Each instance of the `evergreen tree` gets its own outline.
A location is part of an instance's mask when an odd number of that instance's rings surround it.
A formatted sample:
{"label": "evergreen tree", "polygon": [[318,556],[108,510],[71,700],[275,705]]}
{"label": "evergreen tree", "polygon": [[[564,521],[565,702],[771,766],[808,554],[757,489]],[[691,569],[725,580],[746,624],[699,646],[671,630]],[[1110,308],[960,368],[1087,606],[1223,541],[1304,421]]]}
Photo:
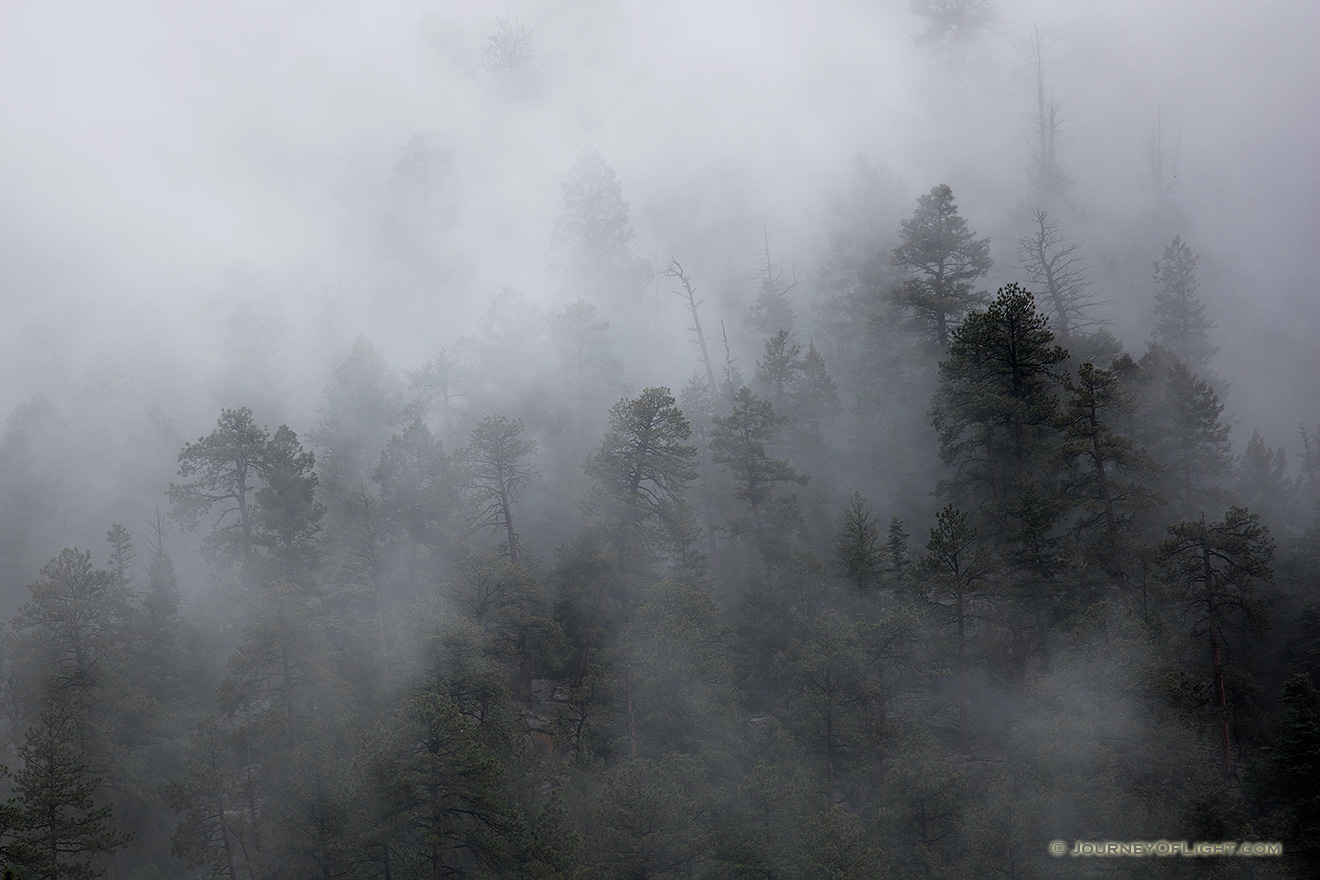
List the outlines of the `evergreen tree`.
{"label": "evergreen tree", "polygon": [[664,547],[675,547],[683,538],[682,526],[687,512],[686,490],[696,476],[696,448],[686,443],[692,432],[689,424],[667,388],[646,388],[638,398],[622,400],[610,409],[610,426],[598,451],[589,458],[584,468],[596,485],[587,499],[596,516],[603,521],[620,547],[620,553],[653,553]]}
{"label": "evergreen tree", "polygon": [[845,510],[842,534],[836,546],[835,564],[842,574],[856,585],[859,590],[869,590],[877,584],[882,571],[884,556],[877,519],[873,511],[866,504],[865,499],[859,491],[852,496],[849,508]]}
{"label": "evergreen tree", "polygon": [[1176,600],[1191,620],[1194,631],[1206,634],[1210,646],[1212,690],[1218,735],[1220,771],[1225,778],[1236,776],[1230,741],[1230,706],[1223,653],[1226,630],[1243,616],[1260,616],[1263,612],[1254,595],[1256,581],[1269,581],[1273,575],[1274,543],[1256,515],[1241,507],[1232,507],[1221,521],[1208,523],[1203,518],[1169,527],[1170,538],[1158,548],[1164,574]]}
{"label": "evergreen tree", "polygon": [[776,414],[772,406],[744,386],[735,394],[729,415],[714,417],[711,443],[712,459],[729,472],[734,482],[734,497],[746,504],[750,515],[733,519],[728,526],[735,535],[750,535],[761,553],[776,557],[782,556],[789,536],[801,528],[803,521],[794,496],[778,496],[778,486],[783,483],[806,484],[809,477],[799,474],[786,460],[772,458],[768,448],[777,440],[786,419]]}
{"label": "evergreen tree", "polygon": [[467,487],[472,491],[479,509],[478,525],[500,528],[504,538],[503,551],[514,565],[519,563],[519,538],[514,526],[513,505],[519,498],[533,473],[527,459],[537,453],[536,442],[522,438],[523,422],[499,416],[488,416],[473,430],[469,446],[462,452],[460,459]]}
{"label": "evergreen tree", "polygon": [[934,617],[938,628],[952,635],[960,749],[967,755],[971,752],[970,696],[968,679],[969,665],[968,650],[976,630],[989,620],[995,606],[1002,599],[1002,587],[996,576],[995,565],[988,551],[977,539],[977,531],[969,524],[967,515],[947,505],[937,516],[937,527],[931,529],[925,555],[921,561],[916,587],[918,597]]}
{"label": "evergreen tree", "polygon": [[976,239],[958,212],[950,186],[940,184],[918,200],[918,208],[911,218],[902,221],[901,242],[892,252],[891,263],[912,274],[897,292],[897,303],[913,311],[919,324],[943,346],[947,345],[951,328],[963,314],[984,300],[984,293],[973,292],[973,283],[988,272],[992,263],[989,253],[989,238]]}
{"label": "evergreen tree", "polygon": [[380,350],[364,335],[356,339],[349,355],[334,371],[325,391],[320,420],[309,436],[319,449],[320,475],[323,487],[331,500],[330,510],[338,513],[337,503],[347,501],[360,486],[367,483],[384,447],[393,433],[403,426],[405,413],[402,381],[386,362]]}
{"label": "evergreen tree", "polygon": [[1016,562],[1036,576],[1046,576],[1056,563],[1052,529],[1061,510],[1054,453],[1061,367],[1068,354],[1054,343],[1052,336],[1030,293],[1014,284],[1003,288],[985,312],[972,313],[954,333],[946,359],[940,363],[940,383],[933,400],[932,420],[939,433],[941,457],[955,471],[945,486],[952,496],[979,512],[979,520],[994,524],[1001,535],[1011,543]]}
{"label": "evergreen tree", "polygon": [[256,503],[254,544],[269,551],[271,568],[275,576],[290,579],[306,577],[314,561],[325,508],[316,498],[317,478],[314,453],[303,448],[295,432],[285,425],[281,425],[267,443],[262,459],[265,486],[255,492]]}
{"label": "evergreen tree", "polygon": [[1245,506],[1258,512],[1274,534],[1279,533],[1292,524],[1295,505],[1296,485],[1289,477],[1286,450],[1282,447],[1271,449],[1258,432],[1254,431],[1243,454],[1237,459],[1237,481],[1236,498]]}
{"label": "evergreen tree", "polygon": [[651,267],[632,253],[633,232],[628,218],[629,206],[622,196],[622,188],[612,168],[607,165],[597,150],[589,146],[579,154],[563,185],[565,210],[556,223],[553,242],[564,258],[565,284],[580,295],[626,301],[635,299],[651,276]]}
{"label": "evergreen tree", "polygon": [[796,434],[810,447],[820,447],[824,442],[826,433],[842,411],[837,384],[830,375],[822,356],[813,343],[809,341],[808,350],[802,357],[800,369],[787,412]]}
{"label": "evergreen tree", "polygon": [[1163,468],[1157,486],[1179,517],[1194,517],[1204,510],[1216,508],[1220,502],[1222,481],[1231,471],[1233,461],[1229,436],[1231,427],[1221,421],[1224,406],[1212,385],[1194,373],[1162,347],[1154,346],[1138,362],[1139,369],[1129,378],[1140,406],[1140,430],[1148,451]]}
{"label": "evergreen tree", "polygon": [[765,231],[764,264],[757,273],[757,296],[747,312],[747,322],[759,336],[764,337],[784,333],[792,336],[796,319],[795,311],[788,295],[798,283],[796,277],[789,281],[785,279],[782,266],[773,262],[768,239],[768,231]]}
{"label": "evergreen tree", "polygon": [[1075,377],[1064,377],[1064,385],[1069,393],[1061,418],[1064,438],[1059,452],[1077,468],[1067,481],[1065,492],[1071,497],[1079,499],[1083,512],[1077,526],[1079,533],[1091,533],[1100,525],[1103,537],[1098,547],[1092,547],[1091,555],[1117,584],[1124,606],[1129,602],[1129,574],[1124,566],[1125,554],[1121,552],[1133,529],[1132,519],[1135,513],[1154,505],[1157,499],[1140,478],[1155,470],[1155,463],[1139,449],[1133,441],[1115,431],[1114,422],[1131,410],[1131,403],[1123,393],[1115,374],[1084,362],[1078,369]]}
{"label": "evergreen tree", "polygon": [[76,731],[67,714],[52,704],[43,709],[37,724],[28,730],[18,754],[24,764],[14,777],[18,813],[15,819],[15,838],[10,847],[13,860],[24,867],[26,876],[39,880],[88,880],[104,875],[104,868],[93,867],[98,856],[108,856],[129,842],[133,834],[117,830],[112,823],[112,808],[108,805],[96,806],[95,795],[102,780],[90,774],[87,762],[76,747]]}
{"label": "evergreen tree", "polygon": [[1155,297],[1155,325],[1153,341],[1169,350],[1193,372],[1204,374],[1217,350],[1210,342],[1209,332],[1216,325],[1205,315],[1205,306],[1197,294],[1198,286],[1195,270],[1199,259],[1179,236],[1165,249],[1162,260],[1155,264],[1154,279],[1157,286]]}
{"label": "evergreen tree", "polygon": [[22,696],[26,698],[46,692],[85,692],[101,683],[121,652],[123,627],[129,612],[126,593],[114,573],[92,568],[90,554],[67,548],[41,570],[42,579],[29,586],[31,597],[21,608],[13,623],[14,631],[24,636],[24,643],[19,659],[22,664],[34,664],[33,672],[40,682]]}
{"label": "evergreen tree", "polygon": [[403,547],[406,582],[415,588],[423,578],[419,554],[424,549],[435,559],[443,558],[456,542],[455,534],[461,526],[457,524],[459,509],[459,476],[441,441],[434,436],[419,418],[399,433],[392,436],[381,453],[373,478],[381,488],[380,519],[384,533]]}
{"label": "evergreen tree", "polygon": [[107,534],[107,540],[111,547],[111,551],[108,563],[119,587],[124,590],[128,590],[133,577],[130,571],[136,557],[136,552],[133,547],[131,537],[126,527],[121,524],[117,523],[112,525]]}
{"label": "evergreen tree", "polygon": [[174,514],[190,530],[198,529],[199,517],[219,505],[221,509],[216,529],[208,538],[208,545],[213,551],[234,553],[245,564],[252,556],[256,526],[252,499],[266,468],[267,429],[258,427],[253,421],[251,410],[245,407],[235,410],[223,409],[214,432],[194,443],[187,443],[179,454],[179,476],[188,481],[180,485],[170,484],[168,495],[174,506]]}
{"label": "evergreen tree", "polygon": [[1320,856],[1320,694],[1306,674],[1296,674],[1284,684],[1283,701],[1286,713],[1274,742],[1271,769],[1277,795],[1286,807],[1288,837],[1284,855],[1298,866],[1313,865]]}

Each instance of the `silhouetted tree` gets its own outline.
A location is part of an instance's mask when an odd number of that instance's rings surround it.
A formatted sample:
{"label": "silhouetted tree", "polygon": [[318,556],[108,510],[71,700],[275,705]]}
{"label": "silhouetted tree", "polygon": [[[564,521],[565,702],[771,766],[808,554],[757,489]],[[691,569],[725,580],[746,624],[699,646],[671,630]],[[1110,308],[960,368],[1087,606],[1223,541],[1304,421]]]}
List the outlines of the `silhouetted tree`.
{"label": "silhouetted tree", "polygon": [[942,346],[947,345],[951,326],[972,307],[984,301],[984,294],[973,291],[973,283],[988,272],[992,264],[989,254],[989,238],[976,239],[957,209],[951,188],[940,184],[918,200],[918,208],[911,218],[902,221],[901,242],[892,252],[891,263],[912,274],[897,291],[897,302],[913,311],[918,321]]}

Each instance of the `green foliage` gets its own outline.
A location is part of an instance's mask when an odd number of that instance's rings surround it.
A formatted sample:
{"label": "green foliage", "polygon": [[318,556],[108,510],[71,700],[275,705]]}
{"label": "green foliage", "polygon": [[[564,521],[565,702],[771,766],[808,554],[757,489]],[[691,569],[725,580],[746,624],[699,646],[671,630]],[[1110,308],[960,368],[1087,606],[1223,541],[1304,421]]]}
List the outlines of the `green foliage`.
{"label": "green foliage", "polygon": [[881,572],[886,548],[882,549],[877,519],[873,511],[866,505],[865,499],[859,491],[852,496],[849,508],[845,510],[842,533],[836,545],[835,564],[839,571],[859,589],[865,591],[877,585]]}
{"label": "green foliage", "polygon": [[589,509],[606,527],[627,553],[654,554],[683,540],[683,524],[688,520],[686,490],[696,476],[696,447],[686,444],[692,430],[667,388],[647,388],[638,398],[622,400],[610,409],[610,425],[598,451],[589,458],[584,469],[596,484],[588,500]]}
{"label": "green foliage", "polygon": [[253,497],[265,468],[265,456],[268,439],[267,430],[254,424],[251,410],[245,407],[235,410],[223,409],[215,431],[193,443],[187,443],[179,454],[179,476],[188,482],[170,485],[168,495],[174,506],[173,514],[190,530],[197,530],[200,516],[220,507],[215,529],[208,542],[214,551],[237,553],[244,561],[252,555],[254,530]]}
{"label": "green foliage", "polygon": [[1007,541],[1010,557],[1025,574],[1037,580],[1051,577],[1058,565],[1058,542],[1053,529],[1065,503],[1058,490],[1055,448],[1061,366],[1068,354],[1054,343],[1045,316],[1038,312],[1031,294],[1013,283],[1001,289],[995,301],[983,312],[972,313],[954,333],[946,359],[940,363],[940,382],[930,411],[940,439],[941,459],[954,470],[945,491],[978,513],[978,522],[994,529]]}
{"label": "green foliage", "polygon": [[643,758],[619,763],[605,774],[593,816],[594,833],[590,843],[594,866],[601,876],[622,877],[683,878],[699,868],[709,852],[708,816],[710,807],[704,768],[694,759],[673,753],[655,761]]}
{"label": "green foliage", "polygon": [[809,477],[799,474],[786,460],[773,458],[769,452],[787,419],[776,414],[770,402],[760,399],[745,385],[734,394],[729,415],[714,417],[710,444],[713,461],[727,470],[734,480],[733,497],[745,503],[750,515],[733,519],[728,526],[734,535],[750,535],[761,552],[773,557],[782,557],[786,551],[788,540],[803,524],[795,496],[778,496],[778,486],[782,483],[807,484]]}
{"label": "green foliage", "polygon": [[499,416],[488,416],[473,429],[469,445],[460,457],[465,483],[474,496],[478,509],[477,521],[479,525],[498,528],[503,531],[503,550],[515,564],[519,561],[519,542],[513,519],[513,504],[522,494],[533,473],[527,459],[537,454],[536,442],[523,438],[523,422]]}
{"label": "green foliage", "polygon": [[988,238],[977,239],[967,226],[966,220],[958,213],[951,187],[941,184],[919,198],[916,212],[902,223],[901,241],[891,255],[891,264],[912,274],[895,294],[897,303],[913,312],[918,324],[942,346],[947,345],[951,326],[972,307],[984,301],[984,294],[973,291],[974,282],[988,272],[992,264]]}
{"label": "green foliage", "polygon": [[18,812],[14,817],[14,839],[9,848],[13,860],[24,867],[27,876],[41,880],[87,880],[104,875],[104,868],[94,867],[98,856],[109,855],[129,842],[133,834],[117,830],[111,822],[112,808],[108,805],[97,806],[94,797],[102,780],[90,774],[86,759],[77,751],[74,725],[62,710],[52,705],[43,710],[37,724],[28,730],[18,754],[24,766],[14,776]]}

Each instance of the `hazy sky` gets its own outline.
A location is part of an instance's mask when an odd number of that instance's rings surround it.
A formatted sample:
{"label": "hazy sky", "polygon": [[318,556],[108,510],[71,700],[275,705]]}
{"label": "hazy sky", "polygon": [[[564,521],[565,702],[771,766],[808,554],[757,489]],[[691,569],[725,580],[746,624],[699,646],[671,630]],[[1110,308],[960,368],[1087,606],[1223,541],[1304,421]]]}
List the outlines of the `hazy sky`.
{"label": "hazy sky", "polygon": [[[999,280],[1012,278],[1014,211],[1026,192],[1034,90],[1025,47],[1033,23],[1046,34],[1049,86],[1065,112],[1061,161],[1076,180],[1072,195],[1083,240],[1096,252],[1122,237],[1139,215],[1149,131],[1158,110],[1179,152],[1178,198],[1188,216],[1185,236],[1202,256],[1203,294],[1214,318],[1240,445],[1256,424],[1278,433],[1320,418],[1318,247],[1320,243],[1320,78],[1315,48],[1320,6],[1312,2],[1000,2],[996,21],[977,38],[944,55],[914,41],[922,26],[903,1],[745,2],[310,3],[7,3],[0,8],[0,287],[6,318],[0,336],[0,404],[6,409],[47,382],[54,361],[76,372],[102,352],[133,363],[175,363],[165,384],[201,381],[212,362],[227,278],[247,276],[286,317],[291,345],[313,342],[314,375],[364,329],[405,365],[452,341],[503,284],[542,296],[555,289],[546,272],[563,177],[583,145],[594,144],[622,180],[643,258],[682,253],[708,274],[751,272],[764,227],[804,278],[813,277],[852,158],[859,153],[898,176],[911,201],[937,183],[950,182],[973,229],[992,236]],[[433,290],[407,290],[413,281],[381,252],[391,170],[410,134],[430,130],[452,157],[444,240],[453,268]],[[480,55],[502,15],[528,28],[546,71],[540,93],[515,99],[493,87]],[[1116,291],[1110,318],[1128,346],[1139,350],[1150,322],[1148,291]],[[1149,242],[1152,261],[1167,242]]]}

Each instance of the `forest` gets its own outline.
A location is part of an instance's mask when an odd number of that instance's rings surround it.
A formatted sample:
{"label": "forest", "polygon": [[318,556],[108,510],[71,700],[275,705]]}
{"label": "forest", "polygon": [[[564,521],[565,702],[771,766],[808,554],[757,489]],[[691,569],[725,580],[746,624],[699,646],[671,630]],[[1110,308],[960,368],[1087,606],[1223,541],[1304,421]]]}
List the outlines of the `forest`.
{"label": "forest", "polygon": [[[1206,205],[1178,170],[1184,144],[1156,107],[1144,107],[1127,201],[1104,200],[1111,182],[1074,155],[1058,74],[1069,31],[1043,29],[983,0],[885,6],[909,57],[960,83],[1012,48],[1022,89],[1005,184],[988,187],[955,161],[944,171],[843,152],[792,222],[719,189],[720,169],[705,181],[725,214],[673,197],[639,161],[644,204],[597,141],[503,164],[441,128],[415,128],[369,159],[378,171],[345,211],[343,264],[281,302],[280,271],[251,256],[206,279],[220,290],[205,309],[162,294],[114,310],[206,315],[209,344],[136,327],[114,343],[22,350],[41,370],[13,369],[0,458],[0,866],[6,878],[708,880],[1126,877],[1308,878],[1320,863],[1320,419],[1306,351],[1256,331],[1252,296]],[[572,96],[570,70],[521,19],[486,17],[472,50],[456,23],[416,18],[433,75],[497,110],[541,133]],[[1269,843],[1269,856],[1071,857],[1075,842]],[[534,249],[504,252],[523,232],[472,204],[488,174],[547,200],[525,220]],[[45,330],[20,286],[60,286],[22,258],[1,276],[14,324]],[[1282,358],[1302,374],[1285,380],[1251,364]],[[92,298],[58,320],[98,324]],[[264,247],[298,250],[312,223]],[[3,213],[4,255],[24,249]]]}

